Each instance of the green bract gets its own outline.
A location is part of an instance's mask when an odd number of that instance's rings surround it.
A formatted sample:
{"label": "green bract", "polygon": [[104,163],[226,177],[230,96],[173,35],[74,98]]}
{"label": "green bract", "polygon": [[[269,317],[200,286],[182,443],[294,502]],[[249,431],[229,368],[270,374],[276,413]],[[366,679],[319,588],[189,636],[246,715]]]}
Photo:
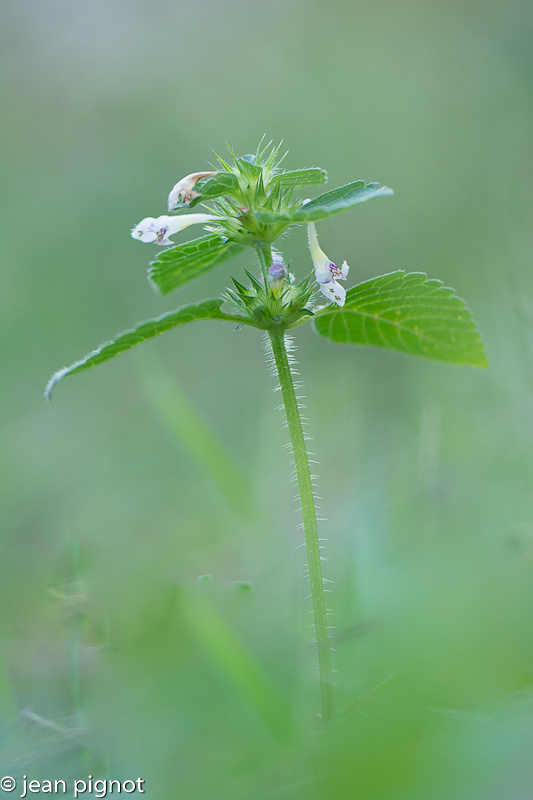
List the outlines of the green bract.
{"label": "green bract", "polygon": [[[238,157],[232,153],[232,164],[217,156],[217,171],[194,173],[180,180],[173,190],[171,208],[179,191],[188,202],[177,203],[177,216],[147,217],[132,230],[136,239],[153,245],[169,243],[168,235],[176,235],[190,224],[204,224],[209,233],[197,239],[162,250],[149,267],[149,279],[161,294],[168,294],[249,247],[255,253],[254,262],[259,258],[259,277],[245,269],[249,285],[233,279],[234,289],[228,289],[223,297],[191,305],[144,323],[106,343],[80,361],[55,373],[47,386],[47,397],[59,379],[107,360],[164,331],[198,319],[219,319],[271,331],[293,328],[311,319],[317,332],[333,341],[385,348],[450,363],[484,367],[487,363],[481,340],[465,304],[450,289],[420,273],[396,272],[368,281],[347,291],[335,281],[348,279],[348,264],[339,269],[319,248],[312,223],[347,210],[366,201],[394,194],[390,188],[357,180],[308,200],[297,196],[299,190],[327,182],[326,171],[316,167],[284,171],[278,148],[259,146],[255,154]],[[293,226],[310,224],[314,249],[313,264],[307,263],[295,278],[284,265],[282,255],[272,251],[272,244]],[[328,300],[335,300],[325,307],[318,307],[312,268],[319,289]],[[187,216],[188,209],[203,204],[207,213]],[[223,301],[233,306],[231,313],[221,310]]]}
{"label": "green bract", "polygon": [[209,179],[202,187],[201,193],[190,201],[189,206],[192,208],[200,202],[214,199],[223,196],[231,196],[237,198],[239,197],[239,182],[237,176],[232,172],[222,172],[214,177]]}

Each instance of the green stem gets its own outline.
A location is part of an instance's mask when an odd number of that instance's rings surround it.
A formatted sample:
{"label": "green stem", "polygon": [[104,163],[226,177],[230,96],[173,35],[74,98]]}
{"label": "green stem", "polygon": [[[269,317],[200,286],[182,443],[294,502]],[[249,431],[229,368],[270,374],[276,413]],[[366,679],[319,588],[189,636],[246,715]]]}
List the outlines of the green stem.
{"label": "green stem", "polygon": [[328,632],[327,613],[323,583],[315,504],[307,451],[285,340],[285,332],[280,326],[268,330],[280,384],[294,459],[300,497],[307,554],[318,656],[321,700],[323,722],[328,721],[334,711],[331,650]]}
{"label": "green stem", "polygon": [[259,260],[266,288],[268,288],[268,270],[273,264],[271,244],[261,241],[256,241],[255,247]]}

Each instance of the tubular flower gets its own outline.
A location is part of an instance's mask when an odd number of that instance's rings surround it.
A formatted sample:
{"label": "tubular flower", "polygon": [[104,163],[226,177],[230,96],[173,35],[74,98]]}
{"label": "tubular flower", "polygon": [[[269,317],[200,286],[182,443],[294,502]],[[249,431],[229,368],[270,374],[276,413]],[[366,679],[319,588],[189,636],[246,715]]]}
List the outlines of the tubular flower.
{"label": "tubular flower", "polygon": [[180,195],[183,203],[189,202],[195,197],[199,195],[199,192],[195,191],[194,187],[199,180],[206,177],[214,177],[217,173],[213,171],[205,171],[192,173],[184,177],[174,186],[169,195],[168,200],[168,208],[170,212],[174,209],[178,202]]}
{"label": "tubular flower", "polygon": [[172,245],[174,243],[168,237],[173,235],[191,225],[206,223],[217,219],[214,216],[205,214],[191,214],[182,216],[168,216],[164,215],[157,218],[148,217],[142,220],[131,232],[133,238],[146,243],[156,243],[162,246]]}
{"label": "tubular flower", "polygon": [[308,223],[308,235],[309,247],[315,270],[315,277],[323,294],[327,299],[336,303],[340,306],[343,306],[345,302],[346,292],[345,288],[338,283],[338,280],[346,280],[349,272],[349,266],[345,260],[340,268],[329,259],[319,246],[315,227],[314,223]]}

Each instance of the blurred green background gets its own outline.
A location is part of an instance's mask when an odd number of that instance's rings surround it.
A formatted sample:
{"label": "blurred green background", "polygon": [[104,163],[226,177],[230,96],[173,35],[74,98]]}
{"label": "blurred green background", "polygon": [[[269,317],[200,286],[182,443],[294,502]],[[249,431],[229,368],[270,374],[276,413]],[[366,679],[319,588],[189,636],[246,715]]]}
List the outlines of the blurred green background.
{"label": "blurred green background", "polygon": [[[3,774],[39,779],[144,778],[147,797],[249,800],[313,798],[521,800],[531,794],[533,729],[533,376],[532,365],[533,7],[527,1],[309,0],[167,2],[163,0],[8,0],[3,9],[1,34],[3,271],[0,310],[2,337],[2,478],[0,749]],[[322,341],[307,326],[296,335],[319,479],[335,639],[339,717],[325,733],[316,726],[317,684],[290,462],[260,332],[201,322],[168,334],[109,364],[64,382],[47,405],[41,393],[50,374],[137,321],[218,293],[254,261],[243,255],[168,298],[157,297],[144,278],[154,248],[132,241],[128,232],[141,218],[164,213],[167,193],[180,176],[207,168],[213,151],[249,153],[264,133],[288,148],[287,168],[317,165],[328,170],[330,187],[361,178],[391,185],[397,194],[320,224],[321,247],[336,261],[348,260],[351,283],[401,268],[441,279],[466,299],[485,338],[491,368],[483,373]],[[303,230],[295,228],[283,249],[298,276],[310,268]]]}

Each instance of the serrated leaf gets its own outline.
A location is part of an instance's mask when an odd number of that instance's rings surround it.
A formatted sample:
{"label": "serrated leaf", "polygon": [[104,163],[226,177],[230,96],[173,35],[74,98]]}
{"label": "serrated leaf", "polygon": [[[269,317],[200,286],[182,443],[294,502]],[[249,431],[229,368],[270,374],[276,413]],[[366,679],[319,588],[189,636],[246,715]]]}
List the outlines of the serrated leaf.
{"label": "serrated leaf", "polygon": [[163,295],[168,294],[193,279],[213,268],[220,263],[235,255],[242,250],[243,246],[232,243],[217,235],[209,235],[185,243],[176,247],[162,251],[151,264],[148,271],[149,278],[152,282]]}
{"label": "serrated leaf", "polygon": [[173,328],[201,319],[211,319],[226,320],[241,324],[252,324],[237,315],[227,314],[221,311],[222,299],[210,299],[199,303],[185,306],[180,309],[164,314],[157,318],[139,323],[136,327],[120,334],[114,339],[105,343],[82,359],[69,366],[57,371],[48,382],[44,395],[50,400],[51,393],[56,384],[63,378],[69,375],[77,373],[109,360],[132,348]]}
{"label": "serrated leaf", "polygon": [[296,223],[302,223],[320,220],[341,212],[355,205],[380,197],[393,195],[393,190],[385,186],[379,187],[377,183],[366,184],[362,181],[356,181],[345,186],[339,187],[316,198],[304,204],[299,208],[287,214],[277,215],[260,212],[256,216],[260,222],[271,224],[291,222]]}
{"label": "serrated leaf", "polygon": [[206,181],[200,188],[200,194],[189,202],[189,208],[192,208],[202,202],[211,200],[224,195],[233,195],[239,192],[238,177],[232,172],[220,172],[215,176]]}
{"label": "serrated leaf", "polygon": [[398,271],[365,282],[347,291],[345,307],[329,306],[315,313],[313,324],[318,333],[337,342],[374,346],[450,363],[482,367],[487,367],[487,360],[479,333],[463,300],[456,296],[451,288],[445,287],[441,281],[430,279],[423,273],[408,273]]}
{"label": "serrated leaf", "polygon": [[281,184],[284,188],[293,186],[295,187],[309,185],[317,185],[327,183],[327,173],[323,170],[319,168],[310,168],[308,169],[302,169],[284,172],[278,176]]}

